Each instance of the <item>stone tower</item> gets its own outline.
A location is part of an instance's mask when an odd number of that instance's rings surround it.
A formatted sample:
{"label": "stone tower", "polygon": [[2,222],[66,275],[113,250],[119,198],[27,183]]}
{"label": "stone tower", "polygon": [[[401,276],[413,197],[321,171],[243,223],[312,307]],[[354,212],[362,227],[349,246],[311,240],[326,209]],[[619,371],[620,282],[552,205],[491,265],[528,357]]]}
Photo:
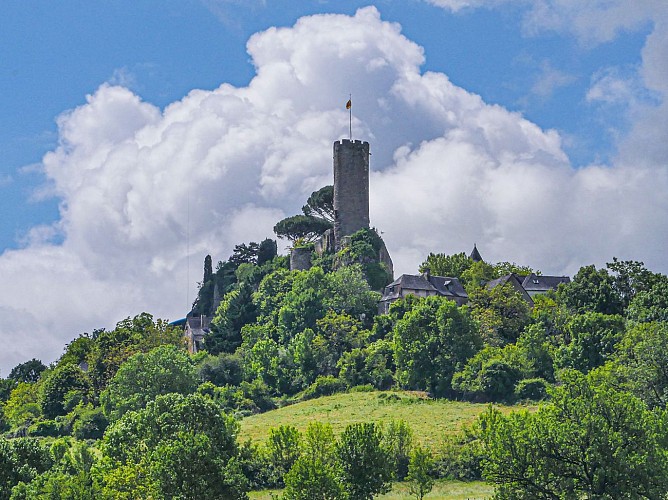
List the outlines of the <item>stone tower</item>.
{"label": "stone tower", "polygon": [[341,246],[342,238],[364,228],[369,228],[369,143],[358,140],[353,141],[345,139],[333,143],[334,195],[334,209],[335,213],[334,232],[335,245],[337,249]]}

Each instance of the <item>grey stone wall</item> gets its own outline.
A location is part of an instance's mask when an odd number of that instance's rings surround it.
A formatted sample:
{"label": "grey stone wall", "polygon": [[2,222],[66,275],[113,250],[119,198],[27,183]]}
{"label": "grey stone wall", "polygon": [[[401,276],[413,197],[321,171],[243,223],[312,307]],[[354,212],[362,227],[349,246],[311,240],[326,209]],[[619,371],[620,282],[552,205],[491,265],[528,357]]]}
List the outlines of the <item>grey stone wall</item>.
{"label": "grey stone wall", "polygon": [[311,259],[312,253],[312,249],[309,247],[295,247],[291,249],[290,258],[290,270],[309,270],[312,266]]}
{"label": "grey stone wall", "polygon": [[361,229],[369,227],[369,143],[357,140],[353,141],[345,139],[333,143],[334,193],[334,208],[335,212],[334,235],[336,248],[339,249],[343,236],[349,235]]}
{"label": "grey stone wall", "polygon": [[332,229],[329,229],[323,233],[319,239],[315,241],[314,246],[315,252],[320,256],[327,252],[330,253],[334,253],[335,251],[334,234]]}

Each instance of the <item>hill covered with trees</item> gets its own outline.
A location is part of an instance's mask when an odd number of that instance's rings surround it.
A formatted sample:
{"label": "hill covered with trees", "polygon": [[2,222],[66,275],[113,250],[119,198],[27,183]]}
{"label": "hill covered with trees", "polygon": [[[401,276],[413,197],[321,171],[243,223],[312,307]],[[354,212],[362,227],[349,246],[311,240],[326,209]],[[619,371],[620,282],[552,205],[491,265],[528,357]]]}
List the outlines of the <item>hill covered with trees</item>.
{"label": "hill covered with trees", "polygon": [[[442,297],[405,297],[392,304],[388,314],[377,314],[376,262],[363,256],[373,254],[377,234],[370,229],[354,234],[345,253],[317,259],[309,270],[291,271],[272,240],[238,245],[230,258],[214,269],[209,257],[194,310],[197,314],[213,308],[213,289],[220,295],[210,332],[196,354],[189,353],[181,330],[146,313],[120,321],[114,329],[83,334],[69,343],[58,361],[47,367],[35,359],[17,366],[0,383],[1,418],[0,459],[0,498],[245,498],[250,489],[282,488],[284,498],[371,498],[387,490],[392,481],[407,480],[413,495],[422,499],[436,478],[483,479],[497,485],[497,498],[662,498],[668,491],[668,374],[668,277],[647,269],[641,262],[614,260],[605,267],[583,266],[570,283],[529,303],[510,286],[486,287],[484,283],[513,271],[523,275],[534,270],[517,264],[476,262],[463,255],[430,254],[422,265],[434,274],[459,278],[465,285],[470,301],[461,307]],[[323,418],[304,426],[282,421],[260,440],[241,441],[238,436],[242,419],[303,401],[345,392],[391,391],[400,389],[430,400],[501,404],[531,403],[510,414],[492,405],[468,422],[426,444],[400,415],[390,419],[351,422],[335,431]],[[377,392],[385,398],[410,399],[405,392]]]}

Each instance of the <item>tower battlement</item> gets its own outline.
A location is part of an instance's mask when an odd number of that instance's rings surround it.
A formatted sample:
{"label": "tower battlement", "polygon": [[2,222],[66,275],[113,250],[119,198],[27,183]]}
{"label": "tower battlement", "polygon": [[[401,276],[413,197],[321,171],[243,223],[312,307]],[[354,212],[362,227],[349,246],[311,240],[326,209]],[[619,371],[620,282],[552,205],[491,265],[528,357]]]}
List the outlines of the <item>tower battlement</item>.
{"label": "tower battlement", "polygon": [[369,148],[369,144],[367,141],[355,140],[346,139],[342,139],[334,142],[334,147],[336,151],[337,146],[340,147],[344,145],[348,146],[357,147],[364,147]]}

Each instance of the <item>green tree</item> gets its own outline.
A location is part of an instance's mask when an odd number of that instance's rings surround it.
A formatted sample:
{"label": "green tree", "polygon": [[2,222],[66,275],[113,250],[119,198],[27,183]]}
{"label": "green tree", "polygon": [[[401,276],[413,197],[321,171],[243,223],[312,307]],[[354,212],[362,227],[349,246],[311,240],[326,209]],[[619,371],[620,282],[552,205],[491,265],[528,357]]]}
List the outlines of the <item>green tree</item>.
{"label": "green tree", "polygon": [[367,372],[367,362],[368,354],[365,349],[355,348],[350,351],[344,352],[337,363],[337,367],[339,371],[339,376],[341,380],[345,381],[348,386],[351,387],[372,383],[371,374]]}
{"label": "green tree", "polygon": [[295,379],[296,386],[302,389],[307,387],[313,383],[318,375],[319,367],[318,355],[322,347],[322,338],[318,338],[318,344],[314,344],[315,334],[312,329],[308,328],[296,335],[290,340],[288,348],[295,364],[297,373]]}
{"label": "green tree", "polygon": [[267,238],[260,242],[258,247],[257,258],[257,265],[262,266],[266,263],[272,261],[277,255],[277,243],[274,239]]}
{"label": "green tree", "polygon": [[46,367],[40,360],[34,358],[31,360],[20,364],[14,367],[10,372],[8,378],[20,382],[33,383],[39,380]]}
{"label": "green tree", "polygon": [[336,451],[341,467],[340,473],[342,485],[348,497],[361,500],[370,500],[376,495],[390,490],[392,475],[389,452],[382,446],[382,431],[373,423],[359,423],[348,425],[341,435],[336,447]]}
{"label": "green tree", "polygon": [[100,497],[102,493],[94,479],[93,469],[95,462],[95,456],[84,442],[69,441],[64,439],[59,439],[52,444],[50,452],[55,464],[50,469],[34,477],[33,481],[20,483],[12,489],[12,500],[43,498],[63,500],[94,500]]}
{"label": "green tree", "polygon": [[101,407],[94,407],[90,404],[85,406],[81,405],[77,406],[73,412],[76,418],[72,427],[72,435],[78,439],[82,440],[89,439],[101,439],[108,425],[108,421]]}
{"label": "green tree", "polygon": [[566,331],[568,342],[557,349],[555,359],[559,368],[567,367],[574,368],[585,373],[596,367],[603,365],[614,353],[616,344],[621,340],[625,327],[623,318],[618,315],[609,315],[593,312],[574,315],[566,326]]}
{"label": "green tree", "polygon": [[[78,337],[67,344],[65,352],[58,361],[58,365],[65,364],[72,364],[81,366],[88,363],[88,360],[95,343],[94,337],[87,333],[83,333]],[[96,335],[95,331],[92,335]]]}
{"label": "green tree", "polygon": [[29,383],[19,383],[12,391],[9,398],[4,406],[4,416],[7,422],[11,427],[16,428],[27,426],[37,420],[41,414],[41,408],[39,403],[40,393],[38,385]]}
{"label": "green tree", "polygon": [[481,341],[477,329],[466,309],[458,308],[454,302],[437,296],[416,300],[410,311],[397,321],[394,330],[394,349],[397,381],[405,388],[417,390],[426,390],[438,396],[452,394],[451,380],[454,373],[462,369],[467,360],[481,348]]}
{"label": "green tree", "polygon": [[234,246],[233,253],[227,261],[236,268],[245,263],[252,264],[257,264],[257,257],[259,249],[259,245],[255,242],[251,242],[247,244],[243,243]]}
{"label": "green tree", "polygon": [[137,411],[127,413],[108,428],[101,445],[103,457],[100,468],[102,483],[106,495],[115,498],[135,498],[140,497],[197,499],[206,498],[231,500],[246,498],[247,483],[241,472],[236,439],[238,425],[232,417],[223,416],[213,401],[199,394],[185,396],[171,393],[158,397],[144,408]]}
{"label": "green tree", "polygon": [[477,353],[467,361],[463,369],[454,374],[452,383],[453,388],[478,401],[511,401],[514,397],[514,388],[521,379],[533,376],[533,365],[526,357],[524,352],[515,345],[511,344],[501,348],[488,346]]}
{"label": "green tree", "polygon": [[433,458],[429,450],[418,446],[413,451],[410,457],[410,461],[408,465],[408,474],[406,479],[409,483],[409,490],[411,494],[415,496],[418,500],[422,500],[433,488],[434,480],[430,473],[433,466]]}
{"label": "green tree", "polygon": [[354,266],[359,266],[369,287],[374,290],[381,290],[392,281],[392,276],[385,262],[381,262],[381,254],[385,245],[382,239],[376,230],[372,228],[364,228],[350,235],[350,240],[335,256],[335,268]]}
{"label": "green tree", "polygon": [[209,281],[213,278],[213,274],[212,259],[210,255],[207,255],[205,258],[204,265],[204,269],[203,282],[205,282]]}
{"label": "green tree", "polygon": [[193,305],[192,314],[196,316],[203,315],[210,315],[213,308],[214,291],[215,285],[212,264],[212,259],[210,255],[206,255],[204,262],[204,269],[203,278],[198,291],[198,295]]}
{"label": "green tree", "polygon": [[322,218],[304,215],[296,215],[284,219],[278,222],[273,229],[275,234],[280,238],[284,238],[289,240],[294,244],[299,241],[312,242],[322,235],[327,230],[332,228],[332,223]]}
{"label": "green tree", "polygon": [[0,498],[5,499],[10,498],[12,488],[20,482],[28,483],[38,475],[48,470],[52,465],[52,460],[47,446],[43,444],[38,440],[33,438],[20,438],[9,440],[0,437]]}
{"label": "green tree", "polygon": [[407,475],[411,451],[413,447],[413,434],[411,429],[405,421],[401,420],[396,421],[392,420],[387,425],[383,427],[383,446],[389,453],[394,479],[401,482]]}
{"label": "green tree", "polygon": [[315,328],[317,320],[325,316],[326,310],[323,306],[323,302],[327,293],[327,278],[322,269],[314,267],[306,271],[297,272],[293,280],[291,290],[286,293],[281,304],[277,305],[278,311],[277,325],[283,339],[287,340],[299,332],[307,328]]}
{"label": "green tree", "polygon": [[479,429],[485,449],[483,465],[486,479],[499,485],[497,499],[599,498],[604,499],[633,498],[662,498],[668,489],[668,463],[665,451],[665,414],[651,413],[641,401],[628,393],[618,391],[574,371],[563,374],[563,386],[553,392],[551,401],[535,412],[523,411],[504,416],[498,410],[491,408],[481,417]]}
{"label": "green tree", "polygon": [[668,403],[668,323],[645,323],[633,325],[626,333],[620,343],[615,355],[617,365],[619,366],[620,374],[626,381],[630,390],[639,397],[651,408],[665,408]]}
{"label": "green tree", "polygon": [[304,436],[301,454],[285,477],[285,483],[284,498],[291,500],[335,500],[344,498],[343,486],[338,479],[340,468],[336,455],[336,446],[331,425],[318,422],[311,422],[308,427]]}
{"label": "green tree", "polygon": [[0,404],[8,400],[10,396],[12,390],[18,385],[16,381],[10,378],[4,379],[0,378]]}
{"label": "green tree", "polygon": [[271,429],[266,444],[266,450],[269,461],[277,477],[276,484],[282,484],[282,478],[292,467],[299,457],[301,452],[300,445],[301,437],[299,432],[294,426],[282,425]]}
{"label": "green tree", "polygon": [[356,348],[343,353],[337,364],[339,371],[339,378],[344,381],[350,387],[369,384],[380,390],[388,390],[392,385],[394,380],[393,351],[392,343],[387,340],[378,340],[363,348]]}
{"label": "green tree", "polygon": [[243,369],[247,380],[260,380],[270,388],[274,394],[292,394],[296,391],[295,384],[296,380],[293,361],[289,356],[288,351],[271,338],[264,337],[256,340],[250,345],[243,347]]}
{"label": "green tree", "polygon": [[532,274],[541,275],[542,273],[540,271],[532,269],[531,267],[517,264],[513,262],[505,262],[499,262],[493,265],[495,271],[496,277],[500,277],[505,276],[512,273],[522,276],[526,276]]}
{"label": "green tree", "polygon": [[571,316],[571,314],[558,298],[556,293],[552,291],[545,294],[540,294],[533,297],[534,306],[531,310],[531,316],[533,323],[540,326],[544,331],[547,338],[555,345],[559,345],[565,341],[565,327]]}
{"label": "green tree", "polygon": [[333,224],[334,220],[334,189],[332,185],[328,185],[323,187],[317,191],[314,191],[309,197],[306,204],[302,207],[303,215],[321,218]]}
{"label": "green tree", "polygon": [[650,291],[655,284],[665,276],[654,273],[646,269],[643,262],[635,261],[621,261],[614,257],[612,261],[605,266],[614,273],[614,286],[618,295],[621,300],[622,307],[625,311],[637,293]]}
{"label": "green tree", "polygon": [[532,367],[531,373],[524,375],[530,377],[538,377],[550,382],[554,382],[554,369],[553,348],[549,341],[544,328],[539,324],[528,325],[522,333],[515,344],[526,360],[525,366]]}
{"label": "green tree", "polygon": [[315,376],[338,376],[337,365],[344,353],[360,347],[364,341],[366,333],[360,330],[360,323],[347,314],[338,314],[329,309],[324,318],[317,320],[316,325],[316,334],[313,340],[313,349],[315,353]]}
{"label": "green tree", "polygon": [[463,272],[460,278],[468,294],[475,289],[483,287],[486,283],[498,277],[497,272],[494,266],[483,261],[476,261],[478,262],[473,262],[469,268]]}
{"label": "green tree", "polygon": [[173,346],[161,346],[147,353],[137,353],[122,365],[101,396],[101,401],[104,411],[110,422],[118,420],[122,415],[131,410],[138,410],[144,407],[157,396],[170,393],[189,394],[194,392],[198,382],[195,369],[187,354]]}
{"label": "green tree", "polygon": [[479,323],[481,333],[487,344],[497,346],[515,342],[523,330],[530,323],[530,307],[522,297],[510,284],[501,286],[497,286],[492,289],[484,288],[476,288],[469,293],[469,304],[472,316]]}
{"label": "green tree", "polygon": [[425,261],[419,266],[419,272],[424,273],[428,269],[431,274],[438,276],[461,278],[463,272],[469,269],[472,265],[475,262],[462,252],[457,254],[448,255],[441,253],[438,254],[430,253]]}
{"label": "green tree", "polygon": [[87,374],[83,372],[79,366],[67,363],[59,365],[53,370],[45,374],[40,389],[40,403],[44,416],[50,420],[58,416],[67,414],[71,408],[67,408],[67,399],[71,399],[75,394],[79,396],[76,398],[86,401],[90,394],[91,388],[91,384]]}
{"label": "green tree", "polygon": [[227,385],[234,386],[238,386],[241,382],[243,377],[241,357],[237,354],[222,353],[216,356],[208,356],[201,361],[197,368],[200,380],[211,382],[217,386],[223,386]]}
{"label": "green tree", "polygon": [[623,310],[621,298],[615,287],[615,278],[604,269],[597,270],[594,265],[581,267],[571,282],[560,286],[558,290],[558,295],[560,299],[571,311],[579,313],[594,312],[611,315],[616,314],[622,314]]}
{"label": "green tree", "polygon": [[118,323],[112,331],[101,330],[94,333],[94,344],[89,355],[89,369],[88,373],[92,381],[96,394],[103,390],[119,368],[129,357],[140,352],[147,352],[156,347],[164,345],[184,346],[182,329],[170,326],[166,321],[158,319],[154,321],[153,316],[147,313],[143,313],[132,318],[128,318]]}
{"label": "green tree", "polygon": [[326,289],[323,299],[323,307],[339,313],[344,313],[360,320],[366,327],[370,326],[377,309],[377,304],[381,297],[378,292],[373,291],[366,279],[362,267],[358,264],[353,264],[338,269],[325,275]]}
{"label": "green tree", "polygon": [[242,343],[241,330],[244,325],[255,321],[257,313],[252,297],[253,291],[252,286],[247,283],[241,283],[238,288],[227,293],[221,302],[212,321],[210,333],[205,336],[204,347],[210,354],[228,353],[234,353]]}
{"label": "green tree", "polygon": [[627,312],[628,319],[635,322],[650,322],[657,321],[668,322],[668,280],[665,276],[661,275],[651,287],[649,290],[642,290],[635,294],[629,305]]}

